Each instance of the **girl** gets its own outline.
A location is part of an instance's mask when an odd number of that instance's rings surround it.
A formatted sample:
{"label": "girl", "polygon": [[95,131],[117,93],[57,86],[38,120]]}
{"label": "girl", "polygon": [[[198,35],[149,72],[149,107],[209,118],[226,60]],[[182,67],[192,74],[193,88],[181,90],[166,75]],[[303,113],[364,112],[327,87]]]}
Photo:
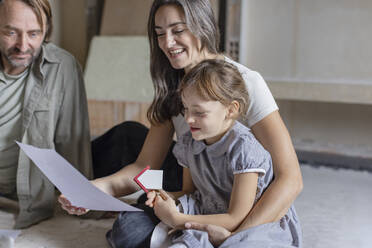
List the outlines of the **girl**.
{"label": "girl", "polygon": [[[251,128],[253,134],[271,155],[273,162],[275,177],[271,184],[239,226],[244,229],[270,222],[276,221],[283,217],[302,188],[302,178],[296,155],[288,132],[281,118],[276,104],[265,82],[259,74],[233,61],[218,52],[219,35],[214,15],[209,0],[154,0],[148,19],[148,31],[150,46],[150,68],[155,90],[154,100],[148,112],[148,117],[151,122],[151,126],[143,142],[138,142],[125,152],[120,149],[111,149],[104,145],[108,157],[102,160],[105,167],[109,166],[107,160],[114,164],[123,165],[121,161],[128,161],[127,157],[138,157],[135,161],[111,175],[94,180],[93,184],[105,192],[117,197],[129,194],[140,189],[132,180],[146,165],[150,165],[154,169],[164,169],[165,185],[169,182],[182,182],[182,176],[171,172],[180,167],[174,164],[175,158],[169,150],[173,145],[174,132],[179,137],[190,129],[180,113],[181,109],[178,100],[177,88],[184,74],[200,62],[207,59],[220,59],[234,64],[238,69],[244,81],[250,96],[244,124]],[[145,247],[155,226],[156,222],[144,213],[121,213],[115,223],[113,229],[106,235],[111,245],[118,247]],[[118,143],[131,143],[131,139],[122,141],[122,137],[133,136],[129,134],[137,132],[131,128],[127,130],[122,125],[108,133],[116,137]],[[86,210],[71,205],[67,199],[62,196],[59,200],[63,208],[72,214],[85,214]],[[113,156],[110,150],[120,155],[116,162],[110,161]],[[129,223],[136,226],[148,226],[140,229],[127,228]],[[139,154],[130,154],[131,150],[140,151]],[[96,148],[93,141],[93,161]],[[115,140],[107,143],[115,144]],[[145,132],[139,128],[140,133]],[[119,136],[115,133],[124,134]]]}
{"label": "girl", "polygon": [[[188,72],[180,84],[180,93],[184,109],[184,116],[190,130],[181,136],[173,150],[179,164],[184,167],[183,176],[183,190],[175,195],[186,194],[179,199],[183,212],[178,211],[174,200],[170,197],[172,193],[161,192],[162,197],[157,197],[154,191],[149,192],[146,204],[154,208],[156,216],[171,228],[182,227],[189,221],[222,226],[231,232],[238,232],[242,230],[238,227],[273,179],[273,172],[270,155],[255,138],[249,129],[236,120],[247,111],[248,97],[244,82],[239,72],[232,64],[219,60],[205,60]],[[301,232],[294,208],[292,206],[287,214],[278,222],[262,227],[252,233],[250,229],[237,234],[238,238],[232,236],[223,243],[221,247],[234,247],[238,245],[246,247],[269,247],[270,245],[290,247],[300,247]],[[208,235],[198,231],[188,230],[179,236],[172,239],[176,247],[182,244],[188,247],[214,247],[203,235]]]}

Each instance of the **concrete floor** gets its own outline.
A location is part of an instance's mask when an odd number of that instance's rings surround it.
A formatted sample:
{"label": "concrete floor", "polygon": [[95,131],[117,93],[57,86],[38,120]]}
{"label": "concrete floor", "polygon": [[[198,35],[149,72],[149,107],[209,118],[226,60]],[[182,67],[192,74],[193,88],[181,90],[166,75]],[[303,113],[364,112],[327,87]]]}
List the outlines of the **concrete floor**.
{"label": "concrete floor", "polygon": [[372,173],[364,171],[356,171],[345,169],[334,169],[322,167],[316,168],[308,166],[302,166],[302,170],[304,182],[304,189],[302,193],[295,202],[296,209],[302,224],[305,248],[348,248],[353,247],[364,248],[368,248],[372,247],[372,233],[371,229],[372,215]]}
{"label": "concrete floor", "polygon": [[[372,220],[372,173],[340,169],[333,169],[322,167],[314,167],[303,164],[302,169],[305,188],[296,201],[295,205],[302,224],[305,248],[348,248],[352,247],[365,248],[372,247],[372,233],[370,228]],[[61,209],[57,208],[55,217],[22,231],[21,235],[16,239],[15,248],[67,248],[98,247],[103,248],[108,247],[105,240],[105,234],[115,219],[87,220],[67,215]],[[0,229],[10,229],[14,221],[14,215],[0,210]]]}

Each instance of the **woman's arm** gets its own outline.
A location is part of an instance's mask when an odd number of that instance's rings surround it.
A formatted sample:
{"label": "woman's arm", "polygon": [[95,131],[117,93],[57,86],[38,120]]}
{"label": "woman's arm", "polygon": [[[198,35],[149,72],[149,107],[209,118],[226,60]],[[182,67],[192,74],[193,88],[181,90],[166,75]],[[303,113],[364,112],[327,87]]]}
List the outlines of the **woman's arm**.
{"label": "woman's arm", "polygon": [[[191,176],[190,171],[189,169],[184,167],[183,170],[183,178],[182,187],[182,191],[177,192],[173,192],[169,193],[173,196],[173,199],[177,199],[185,194],[190,194],[194,192],[195,191],[195,187]],[[178,164],[177,166],[179,166]]]}
{"label": "woman's arm", "polygon": [[242,230],[262,224],[279,220],[287,211],[290,206],[303,188],[302,177],[298,161],[289,133],[282,120],[278,111],[275,111],[254,125],[251,129],[255,136],[269,153],[270,153],[273,161],[274,177],[273,181],[266,190],[247,217],[236,231]]}
{"label": "woman's arm", "polygon": [[[132,193],[140,189],[132,179],[147,165],[150,165],[154,169],[160,169],[163,162],[167,154],[173,139],[174,129],[173,125],[171,121],[166,122],[155,126],[151,126],[137,160],[132,164],[126,166],[119,171],[106,177],[96,179],[91,182],[97,187],[108,194],[118,197]],[[72,206],[70,202],[62,194],[58,200],[61,204],[61,207],[71,214],[75,214],[79,215],[84,214],[89,210],[76,206]]]}
{"label": "woman's arm", "polygon": [[156,126],[152,125],[150,128],[140,153],[136,161],[132,164],[126,166],[112,175],[94,180],[94,184],[107,193],[112,195],[118,197],[132,193],[140,189],[133,179],[145,166],[150,165],[152,169],[160,169],[163,162],[167,154],[173,139],[174,129],[173,125],[171,121],[167,121]]}
{"label": "woman's arm", "polygon": [[234,181],[228,212],[225,214],[201,215],[189,215],[178,212],[172,199],[170,199],[168,195],[162,195],[162,197],[157,197],[155,201],[155,213],[163,222],[172,227],[183,227],[186,222],[196,222],[206,224],[219,225],[231,231],[236,229],[248,214],[253,205],[256,193],[258,174],[256,173],[242,173],[234,176]]}

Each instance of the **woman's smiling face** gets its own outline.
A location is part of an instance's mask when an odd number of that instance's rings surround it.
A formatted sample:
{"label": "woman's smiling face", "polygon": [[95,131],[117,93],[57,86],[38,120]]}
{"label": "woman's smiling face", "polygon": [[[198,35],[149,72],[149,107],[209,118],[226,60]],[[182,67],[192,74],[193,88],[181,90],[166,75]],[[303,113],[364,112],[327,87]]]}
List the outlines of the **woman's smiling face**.
{"label": "woman's smiling face", "polygon": [[155,29],[157,36],[158,44],[160,48],[168,58],[173,68],[178,69],[184,69],[186,72],[205,58],[204,53],[201,52],[201,41],[191,33],[187,26],[184,13],[181,7],[174,5],[164,5],[158,9],[155,15]]}

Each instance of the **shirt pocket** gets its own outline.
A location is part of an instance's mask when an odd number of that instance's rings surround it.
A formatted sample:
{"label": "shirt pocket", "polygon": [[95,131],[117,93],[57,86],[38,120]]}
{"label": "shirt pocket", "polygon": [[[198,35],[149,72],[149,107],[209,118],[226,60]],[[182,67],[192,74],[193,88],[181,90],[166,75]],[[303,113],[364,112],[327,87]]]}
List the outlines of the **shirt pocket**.
{"label": "shirt pocket", "polygon": [[45,95],[41,97],[36,105],[32,115],[31,123],[29,128],[29,132],[34,142],[38,144],[41,147],[49,147],[53,142],[56,123],[56,118],[60,103],[60,98],[58,94],[57,94],[52,97],[49,97]]}
{"label": "shirt pocket", "polygon": [[41,96],[36,105],[33,114],[33,119],[37,121],[35,122],[38,122],[42,120],[49,120],[49,114],[52,104],[52,102],[53,98],[52,98],[45,95]]}

